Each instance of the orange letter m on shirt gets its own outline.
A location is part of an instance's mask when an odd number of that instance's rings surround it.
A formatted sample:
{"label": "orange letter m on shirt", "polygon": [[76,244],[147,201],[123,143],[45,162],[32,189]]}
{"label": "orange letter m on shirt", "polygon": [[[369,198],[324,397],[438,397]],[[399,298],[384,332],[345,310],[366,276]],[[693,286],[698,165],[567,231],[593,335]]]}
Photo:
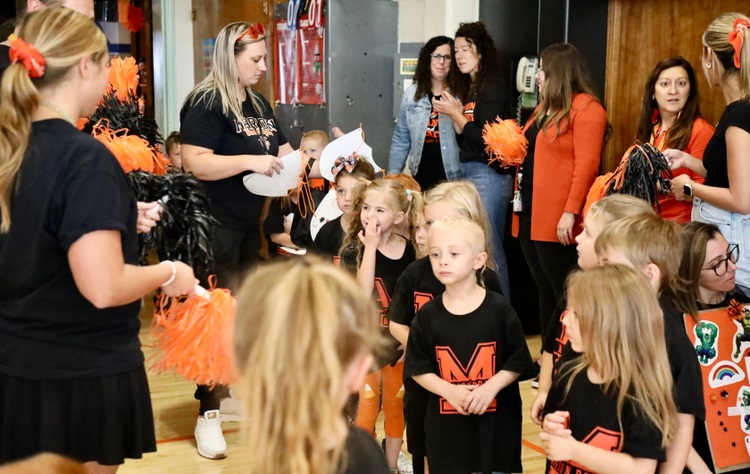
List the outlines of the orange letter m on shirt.
{"label": "orange letter m on shirt", "polygon": [[[480,386],[495,374],[496,342],[488,342],[477,345],[467,367],[463,366],[454,353],[450,346],[436,346],[436,354],[440,377],[453,384]],[[440,414],[458,414],[457,410],[444,399],[440,397]],[[493,413],[496,409],[496,401],[494,399],[486,411]]]}

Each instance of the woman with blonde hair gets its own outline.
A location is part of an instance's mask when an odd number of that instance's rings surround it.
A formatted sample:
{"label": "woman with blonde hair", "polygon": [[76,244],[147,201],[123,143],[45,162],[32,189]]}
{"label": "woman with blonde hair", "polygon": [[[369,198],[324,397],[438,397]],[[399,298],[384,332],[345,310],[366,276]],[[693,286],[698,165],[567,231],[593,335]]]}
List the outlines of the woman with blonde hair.
{"label": "woman with blonde hair", "polygon": [[[750,182],[747,178],[750,174],[750,41],[746,37],[750,22],[750,18],[740,13],[725,13],[714,20],[704,32],[702,61],[703,71],[710,86],[720,88],[726,104],[715,131],[705,149],[702,161],[680,150],[668,149],[664,152],[669,160],[672,169],[684,167],[706,178],[702,184],[694,181],[686,174],[673,178],[671,189],[677,200],[693,200],[692,220],[716,224],[728,242],[739,245],[740,254],[748,255],[750,251],[746,244],[748,237],[745,222],[750,215]],[[736,279],[739,286],[745,289],[750,288],[750,259],[744,258],[738,260]]]}
{"label": "woman with blonde hair", "polygon": [[666,448],[675,435],[677,425],[672,379],[664,336],[664,322],[660,305],[649,282],[638,270],[622,265],[608,265],[572,274],[568,281],[568,309],[563,323],[570,339],[571,348],[581,355],[564,364],[556,377],[546,403],[541,438],[550,463],[547,472],[558,473],[582,468],[590,472],[627,473],[656,471],[658,461],[664,461]]}
{"label": "woman with blonde hair", "polygon": [[[261,248],[260,221],[264,197],[248,192],[242,179],[252,173],[261,173],[270,176],[281,171],[283,164],[279,158],[293,151],[282,131],[267,100],[253,89],[266,70],[266,32],[263,23],[236,22],[225,26],[217,36],[213,59],[213,70],[188,95],[180,113],[181,156],[184,169],[193,174],[201,181],[210,203],[210,212],[217,222],[214,226],[213,237],[216,283],[220,287],[235,289],[243,274],[259,261]],[[228,399],[230,393],[227,387],[220,385],[213,388],[200,385],[194,394],[200,405],[195,434],[198,454],[211,459],[225,458],[228,452],[221,428],[220,408],[222,399]],[[225,409],[224,418],[231,414]]]}
{"label": "woman with blonde hair", "polygon": [[345,272],[313,256],[261,266],[247,278],[239,294],[235,324],[234,351],[241,377],[236,387],[243,405],[246,422],[242,427],[244,443],[248,448],[249,473],[267,473],[270,465],[277,472],[326,474],[333,473],[388,473],[382,450],[367,432],[348,424],[343,414],[349,395],[358,391],[382,344],[375,307],[369,296],[353,278]]}
{"label": "woman with blonde hair", "polygon": [[125,458],[140,458],[143,453],[155,451],[154,425],[143,356],[138,338],[140,297],[160,287],[169,297],[190,293],[196,282],[191,269],[179,261],[144,267],[138,266],[137,206],[122,169],[107,147],[74,127],[76,118],[92,114],[107,85],[109,68],[106,37],[90,19],[68,8],[51,7],[26,15],[11,45],[12,64],[3,76],[0,95],[0,348],[0,432],[5,433],[0,448],[0,463],[51,451],[84,462],[90,472],[115,472]]}

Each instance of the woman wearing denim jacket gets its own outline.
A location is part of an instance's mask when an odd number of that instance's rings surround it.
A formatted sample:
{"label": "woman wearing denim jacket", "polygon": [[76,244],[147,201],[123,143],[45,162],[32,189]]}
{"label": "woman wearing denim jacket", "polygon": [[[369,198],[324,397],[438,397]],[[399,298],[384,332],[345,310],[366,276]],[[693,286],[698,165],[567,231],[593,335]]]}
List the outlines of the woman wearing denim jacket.
{"label": "woman wearing denim jacket", "polygon": [[420,51],[413,84],[405,90],[401,104],[397,123],[392,140],[388,170],[388,174],[401,173],[405,166],[407,156],[411,156],[409,167],[411,173],[424,191],[443,181],[460,179],[461,175],[455,131],[450,117],[438,114],[432,106],[432,99],[440,96],[443,91],[449,88],[449,75],[452,58],[453,40],[445,36],[438,36],[429,40]]}

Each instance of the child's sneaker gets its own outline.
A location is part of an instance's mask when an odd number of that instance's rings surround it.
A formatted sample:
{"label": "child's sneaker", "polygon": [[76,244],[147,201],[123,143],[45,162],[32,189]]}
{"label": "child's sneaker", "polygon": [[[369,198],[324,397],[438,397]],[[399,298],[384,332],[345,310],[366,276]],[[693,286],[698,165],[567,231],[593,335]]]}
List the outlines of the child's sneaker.
{"label": "child's sneaker", "polygon": [[221,427],[220,410],[209,410],[203,415],[198,417],[194,433],[198,454],[209,459],[220,459],[225,458],[228,454],[226,444]]}
{"label": "child's sneaker", "polygon": [[403,452],[399,452],[398,464],[398,469],[400,474],[406,474],[413,473],[413,468],[412,463]]}

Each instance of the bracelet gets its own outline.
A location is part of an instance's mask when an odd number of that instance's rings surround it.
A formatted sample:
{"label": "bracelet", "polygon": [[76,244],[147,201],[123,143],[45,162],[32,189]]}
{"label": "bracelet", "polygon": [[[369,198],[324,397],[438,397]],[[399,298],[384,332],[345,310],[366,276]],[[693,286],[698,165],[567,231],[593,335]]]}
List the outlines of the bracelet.
{"label": "bracelet", "polygon": [[172,272],[170,277],[166,282],[161,285],[162,288],[167,286],[172,283],[175,279],[176,277],[177,269],[176,265],[173,261],[169,260],[165,260],[167,261],[162,261],[158,264],[168,264],[171,266],[171,270]]}

